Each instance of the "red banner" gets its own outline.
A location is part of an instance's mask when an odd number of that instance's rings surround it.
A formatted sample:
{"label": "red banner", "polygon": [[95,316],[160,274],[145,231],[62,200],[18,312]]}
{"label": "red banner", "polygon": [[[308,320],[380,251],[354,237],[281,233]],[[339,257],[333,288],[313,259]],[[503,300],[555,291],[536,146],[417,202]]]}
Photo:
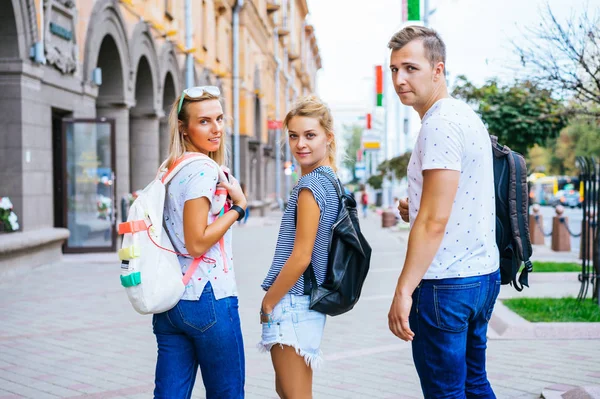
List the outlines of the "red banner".
{"label": "red banner", "polygon": [[267,121],[268,129],[271,130],[282,129],[283,127],[283,122],[281,121],[273,120],[269,120]]}

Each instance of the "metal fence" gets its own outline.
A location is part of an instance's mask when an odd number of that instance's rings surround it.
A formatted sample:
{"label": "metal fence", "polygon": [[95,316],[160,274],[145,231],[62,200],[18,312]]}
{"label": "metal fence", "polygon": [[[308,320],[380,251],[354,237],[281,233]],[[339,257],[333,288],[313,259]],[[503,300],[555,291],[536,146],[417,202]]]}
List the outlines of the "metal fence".
{"label": "metal fence", "polygon": [[581,245],[582,271],[578,278],[581,283],[580,291],[578,297],[580,300],[586,297],[590,289],[592,290],[592,296],[600,305],[600,236],[598,233],[600,189],[600,165],[595,157],[576,157],[577,165],[580,171],[580,181],[583,186],[583,201],[582,208],[583,216],[581,236]]}

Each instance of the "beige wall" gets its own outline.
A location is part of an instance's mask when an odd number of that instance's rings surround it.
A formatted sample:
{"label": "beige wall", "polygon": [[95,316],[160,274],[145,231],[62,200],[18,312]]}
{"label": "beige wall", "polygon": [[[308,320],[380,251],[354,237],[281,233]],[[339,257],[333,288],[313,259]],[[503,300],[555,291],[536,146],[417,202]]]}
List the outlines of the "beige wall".
{"label": "beige wall", "polygon": [[[317,70],[321,67],[314,29],[306,27],[305,21],[308,11],[306,0],[245,0],[240,19],[240,134],[255,136],[256,118],[255,103],[256,95],[260,98],[261,131],[259,136],[264,144],[268,140],[267,119],[275,119],[275,89],[276,57],[280,59],[282,67],[280,77],[280,119],[284,118],[286,111],[286,98],[290,104],[294,101],[294,93],[301,95],[314,91]],[[213,79],[220,78],[226,100],[226,114],[232,116],[232,10],[236,0],[192,0],[192,18],[194,23],[193,52],[197,80],[202,79],[207,72]],[[150,28],[157,52],[169,40],[176,48],[178,66],[181,73],[180,81],[184,83],[185,47],[185,0],[120,0],[119,11],[129,40],[142,19]],[[79,49],[79,63],[83,65],[87,35],[93,10],[100,0],[77,2],[77,21],[76,38]],[[289,31],[288,35],[279,38],[279,52],[274,52],[274,33],[276,29]],[[84,82],[89,82],[89,77],[84,75],[83,68],[79,67],[77,73]],[[278,3],[280,10],[268,13],[267,6]],[[286,51],[297,59],[286,62],[284,55]],[[294,88],[287,90],[288,79],[292,80]],[[232,120],[228,117],[228,125],[232,127]],[[136,64],[129,67],[135,70]],[[40,2],[35,2],[37,8]]]}

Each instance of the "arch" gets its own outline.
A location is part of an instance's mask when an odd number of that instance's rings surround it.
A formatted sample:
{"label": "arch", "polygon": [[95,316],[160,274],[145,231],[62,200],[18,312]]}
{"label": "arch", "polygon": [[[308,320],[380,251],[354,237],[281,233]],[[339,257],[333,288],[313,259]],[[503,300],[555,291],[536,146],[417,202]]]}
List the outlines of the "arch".
{"label": "arch", "polygon": [[[183,88],[181,70],[179,67],[175,53],[175,48],[171,42],[167,42],[162,46],[159,59],[160,65],[162,88],[162,98],[161,105],[167,116],[168,112],[168,108],[175,97],[180,94]],[[169,92],[170,88],[167,87],[167,84],[171,84],[174,95]]]}
{"label": "arch", "polygon": [[[136,108],[141,104],[146,113],[150,113],[150,109],[154,109],[156,114],[160,115],[162,112],[159,101],[160,97],[162,82],[159,78],[159,63],[157,51],[150,31],[147,24],[143,22],[139,22],[135,27],[130,41],[131,45],[130,64],[136,68],[132,70],[132,80],[135,84],[134,88]],[[139,87],[140,83],[146,84],[151,83],[150,87]],[[137,74],[144,73],[141,79]],[[143,93],[143,97],[139,97],[138,93]]]}
{"label": "arch", "polygon": [[0,47],[0,58],[5,59],[18,59],[25,60],[29,59],[29,49],[37,39],[37,15],[34,0],[0,0],[0,10],[4,10],[0,17],[2,40]]}
{"label": "arch", "polygon": [[145,55],[142,55],[138,60],[135,76],[135,106],[133,109],[136,114],[146,114],[146,115],[155,113],[156,93],[155,88],[157,85],[155,81],[150,63]]}
{"label": "arch", "polygon": [[124,99],[124,93],[123,89],[126,85],[123,79],[125,75],[118,47],[112,35],[108,34],[104,38],[100,46],[98,54],[97,67],[101,68],[104,78],[102,84],[99,86],[97,104],[102,106],[117,103],[122,103]]}
{"label": "arch", "polygon": [[[121,67],[120,76],[122,84],[118,93],[115,93],[115,97],[110,99],[111,102],[118,102],[126,104],[131,101],[131,97],[128,93],[128,89],[131,85],[127,71],[131,70],[128,56],[129,52],[129,44],[127,38],[124,20],[120,12],[118,5],[112,0],[98,0],[95,4],[90,17],[90,22],[86,35],[84,61],[83,74],[83,81],[90,83],[93,70],[98,66],[100,51],[103,43],[106,36],[110,36],[114,43],[118,53],[118,57]],[[109,78],[106,74],[105,81]]]}
{"label": "arch", "polygon": [[169,70],[165,76],[163,82],[163,94],[162,99],[163,109],[166,117],[169,112],[172,104],[175,99],[180,93],[175,82],[175,78]]}
{"label": "arch", "polygon": [[170,139],[169,123],[168,118],[173,101],[178,95],[180,93],[176,88],[175,78],[169,70],[165,76],[163,82],[163,91],[162,102],[165,116],[160,120],[159,127],[159,160],[163,160],[167,158],[169,149]]}

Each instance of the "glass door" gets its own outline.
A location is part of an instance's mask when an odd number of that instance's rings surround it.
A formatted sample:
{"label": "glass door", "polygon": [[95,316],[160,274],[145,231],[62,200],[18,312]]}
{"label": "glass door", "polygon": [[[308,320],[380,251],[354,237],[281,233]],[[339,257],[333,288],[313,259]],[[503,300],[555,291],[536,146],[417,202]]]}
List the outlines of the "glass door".
{"label": "glass door", "polygon": [[63,189],[64,225],[71,232],[64,249],[65,252],[101,252],[116,251],[115,212],[115,120],[102,119],[63,119],[63,156],[64,164]]}

